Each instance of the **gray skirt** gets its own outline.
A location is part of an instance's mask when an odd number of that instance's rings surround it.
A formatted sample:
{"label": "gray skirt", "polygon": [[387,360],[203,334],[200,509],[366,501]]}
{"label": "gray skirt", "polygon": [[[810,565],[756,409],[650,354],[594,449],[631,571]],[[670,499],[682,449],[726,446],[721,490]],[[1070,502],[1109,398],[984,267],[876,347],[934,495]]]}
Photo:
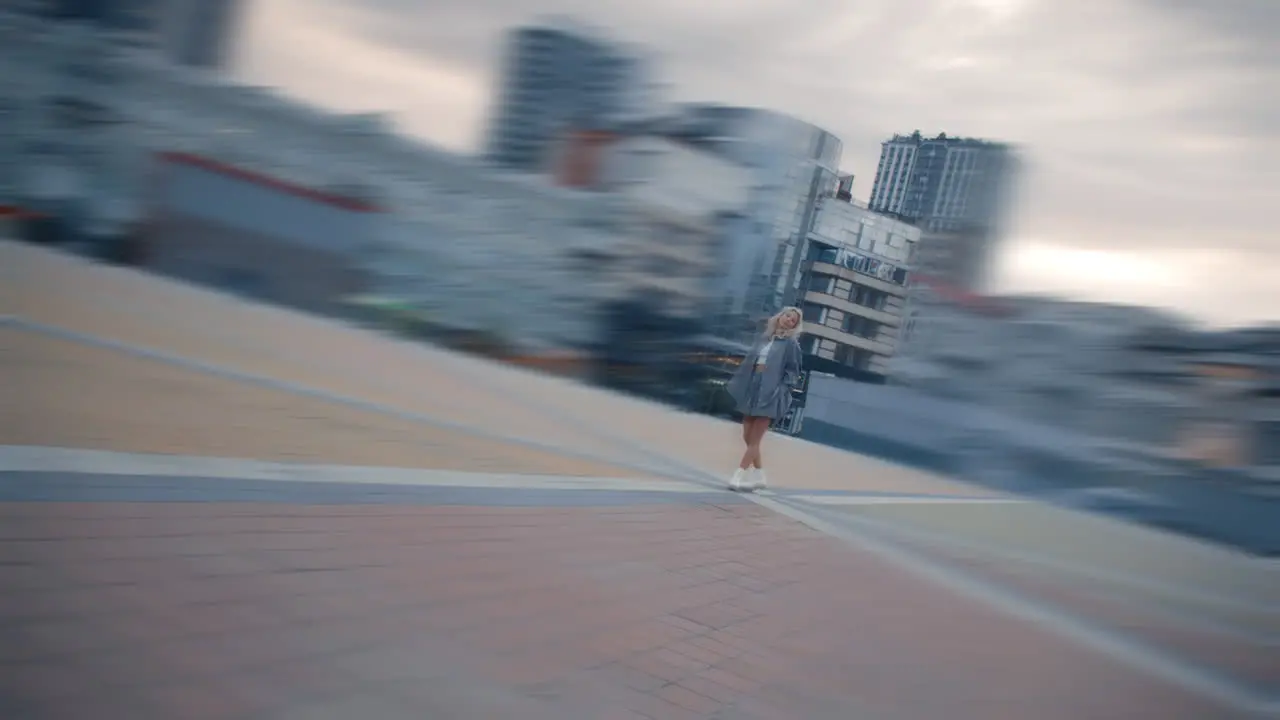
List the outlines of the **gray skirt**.
{"label": "gray skirt", "polygon": [[766,417],[776,420],[785,416],[791,405],[792,397],[788,389],[783,384],[776,387],[772,393],[765,392],[762,386],[763,373],[753,368],[745,386],[745,393],[739,398],[735,398],[738,411],[745,416],[760,417]]}

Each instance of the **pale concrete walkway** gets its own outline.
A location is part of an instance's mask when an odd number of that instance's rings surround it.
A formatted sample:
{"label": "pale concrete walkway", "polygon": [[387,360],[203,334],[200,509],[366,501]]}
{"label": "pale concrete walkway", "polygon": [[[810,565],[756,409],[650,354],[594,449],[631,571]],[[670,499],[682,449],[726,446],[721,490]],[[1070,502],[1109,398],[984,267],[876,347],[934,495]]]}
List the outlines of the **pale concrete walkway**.
{"label": "pale concrete walkway", "polygon": [[[0,243],[0,266],[10,269],[2,312],[47,325],[194,360],[236,372],[268,378],[558,448],[575,453],[610,457],[628,465],[715,480],[734,467],[740,450],[740,429],[733,424],[707,417],[676,413],[665,407],[492,362],[390,338],[276,308],[267,307],[125,269],[109,267],[15,243]],[[988,494],[984,490],[936,476],[790,438],[774,437],[766,449],[773,483],[779,487],[854,490],[909,493]]]}

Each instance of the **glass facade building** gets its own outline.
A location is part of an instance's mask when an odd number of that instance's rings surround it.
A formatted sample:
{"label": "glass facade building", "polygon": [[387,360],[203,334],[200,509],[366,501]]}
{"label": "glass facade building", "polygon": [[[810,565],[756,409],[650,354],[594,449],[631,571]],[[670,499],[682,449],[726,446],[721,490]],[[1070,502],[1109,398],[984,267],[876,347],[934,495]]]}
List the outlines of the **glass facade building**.
{"label": "glass facade building", "polygon": [[806,238],[815,221],[819,200],[835,191],[843,143],[833,134],[796,118],[765,109],[712,105],[689,105],[680,109],[662,131],[670,136],[726,158],[748,169],[751,179],[742,211],[722,218],[723,235],[719,260],[724,270],[713,288],[712,331],[723,338],[744,342],[760,330],[762,319],[796,300],[801,293],[802,260]]}

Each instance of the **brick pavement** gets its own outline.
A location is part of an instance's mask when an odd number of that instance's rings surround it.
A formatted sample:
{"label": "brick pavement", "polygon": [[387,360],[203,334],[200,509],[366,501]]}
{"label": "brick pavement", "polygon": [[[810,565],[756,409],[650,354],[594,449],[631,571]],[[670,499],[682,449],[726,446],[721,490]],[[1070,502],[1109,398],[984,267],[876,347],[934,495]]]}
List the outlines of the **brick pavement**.
{"label": "brick pavement", "polygon": [[[898,534],[894,541],[951,568],[959,568],[972,577],[978,577],[994,586],[1011,590],[1043,606],[1061,609],[1112,631],[1122,633],[1174,657],[1185,658],[1201,666],[1220,670],[1254,688],[1259,693],[1276,693],[1280,688],[1280,633],[1275,606],[1258,605],[1211,608],[1187,598],[1165,597],[1140,586],[1129,586],[1058,570],[1035,561],[990,556],[980,551],[941,542],[933,542]],[[1238,601],[1252,598],[1237,596]]]}
{"label": "brick pavement", "polygon": [[903,571],[730,494],[658,506],[613,500],[588,508],[313,504],[301,487],[294,503],[130,502],[3,503],[0,513],[0,716],[27,718],[386,718],[738,718],[954,718],[1232,718],[1229,712],[964,598],[941,592]]}
{"label": "brick pavement", "polygon": [[[284,482],[269,502],[248,502],[227,483],[100,477],[42,494],[11,482],[0,514],[0,717],[432,718],[876,718],[1233,717],[1229,712],[971,601],[962,599],[732,495],[591,494],[515,502],[506,490],[487,499],[406,492],[374,503],[359,492]],[[0,266],[22,267],[2,309],[66,327],[394,407],[615,458],[620,466],[653,461],[630,438],[707,471],[736,443],[736,428],[532,374],[400,343],[112,269],[0,243]],[[601,477],[633,476],[634,470],[237,382],[122,353],[0,328],[6,399],[24,412],[0,417],[0,442],[298,461]],[[912,493],[974,494],[962,485],[778,437],[766,449],[777,484]]]}
{"label": "brick pavement", "polygon": [[910,505],[846,506],[840,511],[881,525],[937,538],[960,538],[976,546],[1010,551],[1005,557],[1029,557],[1048,565],[1084,568],[1096,576],[1128,579],[1167,590],[1147,592],[1148,597],[1182,594],[1181,605],[1204,616],[1232,615],[1232,620],[1261,628],[1280,622],[1280,568],[1263,558],[1247,555],[1233,548],[1214,545],[1170,532],[1165,532],[1108,517],[1031,501],[1010,505]]}

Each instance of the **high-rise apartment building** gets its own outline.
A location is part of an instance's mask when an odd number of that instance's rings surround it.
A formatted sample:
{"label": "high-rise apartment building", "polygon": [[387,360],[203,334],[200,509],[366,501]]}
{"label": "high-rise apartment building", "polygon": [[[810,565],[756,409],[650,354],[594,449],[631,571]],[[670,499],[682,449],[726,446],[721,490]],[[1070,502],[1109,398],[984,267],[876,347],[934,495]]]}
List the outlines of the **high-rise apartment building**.
{"label": "high-rise apartment building", "polygon": [[984,285],[991,265],[993,248],[1002,233],[1008,197],[1015,170],[1015,157],[1010,147],[1004,144],[974,139],[949,137],[943,133],[929,139],[916,132],[910,135],[897,135],[883,144],[869,205],[875,211],[896,216],[920,226],[925,232],[915,266],[918,271],[941,277],[960,288],[977,289]]}
{"label": "high-rise apartment building", "polygon": [[236,22],[241,7],[241,0],[168,0],[162,3],[159,29],[162,49],[169,58],[178,64],[208,68],[224,68],[229,64],[235,34]]}
{"label": "high-rise apartment building", "polygon": [[647,64],[641,54],[621,44],[602,39],[590,31],[562,20],[515,29],[510,34],[501,79],[485,150],[486,159],[503,167],[534,172],[548,171],[558,143],[569,133],[607,130],[646,114],[651,100]]}

